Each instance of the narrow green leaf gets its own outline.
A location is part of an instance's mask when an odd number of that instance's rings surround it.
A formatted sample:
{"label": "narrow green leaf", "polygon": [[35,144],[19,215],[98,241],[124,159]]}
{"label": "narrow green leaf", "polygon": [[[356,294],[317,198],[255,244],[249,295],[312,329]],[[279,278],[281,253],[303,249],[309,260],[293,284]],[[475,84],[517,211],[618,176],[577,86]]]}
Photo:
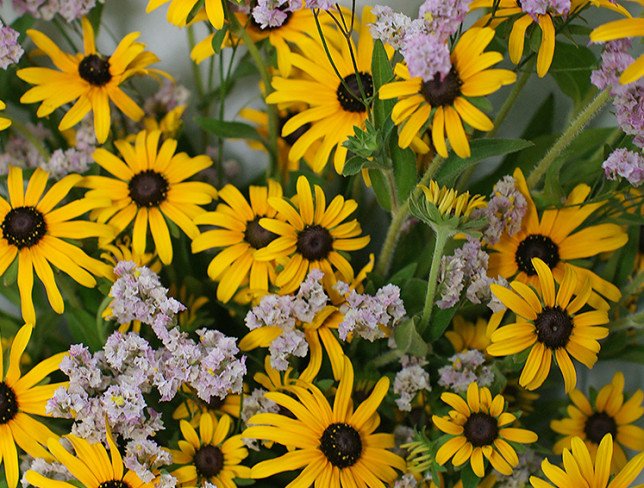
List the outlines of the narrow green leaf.
{"label": "narrow green leaf", "polygon": [[87,17],[94,30],[96,34],[98,34],[100,27],[103,10],[104,4],[98,3],[90,12]]}
{"label": "narrow green leaf", "polygon": [[416,162],[416,154],[409,148],[403,149],[398,146],[398,137],[394,134],[390,141],[391,155],[393,163],[394,178],[396,186],[398,197],[400,201],[405,201],[416,185],[418,180]]}
{"label": "narrow green leaf", "polygon": [[381,170],[373,169],[369,170],[369,174],[374,192],[380,206],[387,211],[391,211],[391,200],[389,192],[388,185],[386,178]]}
{"label": "narrow green leaf", "polygon": [[372,58],[372,74],[374,89],[373,107],[374,119],[376,127],[382,127],[392,110],[396,100],[381,100],[378,96],[378,92],[381,86],[394,79],[394,75],[393,70],[383,43],[377,39],[374,43]]}
{"label": "narrow green leaf", "polygon": [[425,357],[428,352],[428,348],[426,343],[418,333],[416,327],[417,317],[406,320],[394,330],[394,335],[397,347],[401,352],[419,357]]}
{"label": "narrow green leaf", "polygon": [[226,23],[222,28],[218,30],[213,37],[212,42],[212,46],[214,50],[215,54],[219,54],[222,48],[224,40],[228,31],[228,26]]}
{"label": "narrow green leaf", "polygon": [[246,139],[261,141],[263,141],[263,139],[253,126],[242,122],[224,121],[212,118],[198,117],[197,122],[200,127],[209,132],[223,138]]}
{"label": "narrow green leaf", "polygon": [[477,488],[480,479],[473,471],[469,462],[464,465],[463,469],[461,469],[460,474],[463,485],[463,488]]}

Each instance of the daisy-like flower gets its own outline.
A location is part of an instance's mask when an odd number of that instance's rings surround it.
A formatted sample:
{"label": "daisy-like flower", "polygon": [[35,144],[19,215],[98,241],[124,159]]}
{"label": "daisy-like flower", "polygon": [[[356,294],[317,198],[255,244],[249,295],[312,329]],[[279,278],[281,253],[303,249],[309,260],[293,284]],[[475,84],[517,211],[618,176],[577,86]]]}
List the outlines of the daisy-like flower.
{"label": "daisy-like flower", "polygon": [[531,349],[519,380],[520,386],[533,390],[542,385],[549,373],[552,357],[555,357],[564,379],[566,392],[572,391],[576,385],[577,376],[570,355],[589,368],[593,367],[600,349],[598,339],[604,339],[608,334],[608,328],[597,326],[608,323],[608,313],[604,310],[594,310],[578,313],[587,303],[591,292],[589,281],[585,280],[573,300],[578,278],[573,268],[568,267],[555,296],[555,282],[550,268],[540,259],[534,258],[532,262],[539,279],[539,293],[520,281],[513,281],[510,285],[512,290],[496,284],[491,284],[491,291],[502,303],[517,315],[517,322],[500,327],[491,334],[492,344],[486,349],[489,354],[495,356],[505,356]]}
{"label": "daisy-like flower", "polygon": [[565,448],[570,448],[572,438],[577,437],[584,441],[593,460],[597,453],[598,446],[606,434],[610,434],[614,440],[612,458],[612,467],[613,473],[626,465],[627,459],[621,446],[639,452],[644,451],[644,429],[635,425],[644,413],[642,402],[644,398],[644,392],[639,388],[626,402],[624,396],[624,376],[622,372],[616,372],[610,383],[601,388],[592,405],[588,398],[580,391],[576,389],[569,393],[573,404],[568,406],[568,418],[551,421],[550,426],[556,432],[566,436],[556,442],[553,448],[554,454],[561,454]]}
{"label": "daisy-like flower", "polygon": [[[290,199],[273,197],[268,200],[269,205],[279,212],[276,218],[262,218],[259,222],[260,226],[279,237],[255,253],[255,259],[265,261],[275,260],[284,267],[275,278],[275,285],[280,288],[280,294],[287,294],[296,290],[311,269],[319,269],[324,273],[323,282],[328,290],[338,278],[347,283],[351,283],[355,274],[350,264],[340,251],[354,251],[364,248],[369,242],[370,236],[360,236],[362,230],[356,218],[348,222],[343,221],[357,209],[357,202],[345,199],[338,194],[327,206],[324,191],[319,185],[314,185],[315,200],[309,181],[303,176],[299,176],[297,183],[297,195]],[[334,268],[339,271],[339,277],[334,274]]]}
{"label": "daisy-like flower", "polygon": [[[199,2],[199,0],[149,0],[145,11],[149,13],[169,2],[170,3],[167,13],[167,18],[169,22],[180,27],[186,27],[191,13],[195,7]],[[204,5],[205,13],[212,26],[216,29],[222,29],[225,17],[223,2],[227,0],[205,0]]]}
{"label": "daisy-like flower", "polygon": [[103,148],[97,149],[94,154],[95,161],[113,177],[87,176],[82,183],[93,190],[86,195],[111,200],[110,204],[94,211],[91,216],[99,222],[108,223],[115,227],[119,234],[133,222],[132,237],[133,251],[140,255],[145,255],[149,225],[159,259],[165,264],[172,263],[173,249],[166,218],[172,221],[192,240],[200,233],[193,220],[205,210],[199,205],[207,205],[216,195],[216,189],[207,183],[186,180],[200,171],[212,165],[211,159],[204,155],[191,158],[185,153],[176,153],[177,141],[173,139],[165,139],[159,148],[161,131],[143,131],[137,134],[134,145],[124,140],[116,141],[115,145],[123,158],[118,157]]}
{"label": "daisy-like flower", "polygon": [[171,473],[179,480],[179,487],[195,487],[204,486],[205,481],[211,483],[215,486],[223,488],[236,488],[234,478],[250,478],[250,469],[239,464],[249,455],[240,435],[229,436],[233,424],[229,415],[224,415],[218,419],[211,411],[201,415],[199,422],[199,433],[185,420],[180,421],[180,428],[184,439],[179,441],[179,450],[171,450],[174,463],[182,466]]}
{"label": "daisy-like flower", "polygon": [[486,336],[487,321],[482,318],[478,318],[476,323],[472,323],[457,315],[452,322],[452,330],[446,331],[445,335],[452,345],[456,352],[475,349],[484,352],[486,348],[490,343],[490,339]]}
{"label": "daisy-like flower", "polygon": [[56,183],[45,193],[49,173],[39,168],[34,171],[25,190],[23,183],[23,169],[16,167],[10,167],[7,181],[9,202],[0,196],[0,227],[2,234],[0,241],[0,275],[4,274],[9,266],[18,258],[18,273],[17,282],[20,293],[22,317],[27,323],[35,323],[36,316],[32,295],[34,272],[45,286],[49,302],[55,312],[61,314],[64,310],[63,298],[57,286],[50,263],[87,288],[96,286],[95,276],[108,277],[112,274],[110,266],[89,256],[80,248],[62,239],[81,239],[95,237],[110,239],[114,234],[112,228],[106,225],[80,220],[71,220],[93,209],[107,204],[109,200],[102,198],[83,198],[55,208],[81,179],[80,175],[68,175]]}
{"label": "daisy-like flower", "polygon": [[4,371],[1,346],[0,354],[0,451],[8,488],[15,488],[19,480],[19,466],[16,445],[33,457],[50,458],[44,446],[48,439],[57,435],[32,415],[46,416],[46,402],[63,383],[37,385],[44,379],[57,369],[65,353],[56,354],[33,367],[29,373],[21,375],[20,366],[34,326],[25,323],[18,332],[12,342],[8,369]]}
{"label": "daisy-like flower", "polygon": [[437,153],[446,158],[448,154],[446,136],[454,152],[460,157],[465,158],[470,156],[470,148],[463,122],[475,129],[486,131],[493,129],[493,122],[466,98],[486,96],[515,81],[517,75],[507,69],[487,69],[503,60],[502,54],[497,52],[483,52],[494,37],[494,29],[473,27],[467,30],[461,37],[453,49],[451,56],[452,69],[443,79],[438,73],[432,81],[425,81],[420,77],[411,77],[408,68],[403,64],[398,64],[395,69],[395,75],[403,81],[395,81],[384,85],[380,88],[379,95],[381,99],[399,99],[392,111],[392,121],[400,127],[399,138],[399,145],[404,148],[409,147],[414,139],[429,122],[432,130],[432,141]]}
{"label": "daisy-like flower", "polygon": [[82,23],[84,42],[84,53],[68,54],[59,49],[52,40],[41,32],[33,30],[26,31],[34,44],[50,58],[57,69],[36,67],[22,69],[17,72],[18,76],[25,81],[36,86],[25,93],[21,99],[21,103],[33,103],[42,102],[37,112],[38,117],[45,117],[61,106],[76,101],[59,123],[59,130],[66,130],[76,125],[92,110],[94,115],[94,129],[99,143],[104,143],[108,136],[111,124],[110,101],[124,114],[133,120],[138,121],[144,116],[143,110],[119,86],[134,75],[149,73],[148,66],[159,61],[155,55],[145,50],[145,45],[136,41],[140,33],[127,34],[109,57],[96,51],[94,31],[88,19],[83,18]]}
{"label": "daisy-like flower", "polygon": [[439,221],[448,220],[455,218],[463,221],[468,218],[475,209],[484,208],[487,204],[484,196],[478,195],[470,196],[469,192],[459,194],[456,190],[445,186],[441,187],[436,181],[432,180],[429,186],[417,185],[422,190],[424,197],[424,202],[431,205],[436,211],[426,211],[428,219],[438,225]]}
{"label": "daisy-like flower", "polygon": [[[58,462],[65,466],[72,476],[86,488],[153,488],[156,484],[143,482],[134,471],[125,469],[122,458],[108,424],[107,429],[107,441],[109,448],[109,454],[101,442],[90,443],[84,439],[71,434],[64,437],[72,444],[75,454],[70,453],[64,446],[59,438],[50,438],[47,444],[50,452]],[[25,473],[25,479],[33,486],[39,488],[76,488],[77,484],[50,479],[35,471],[30,470]]]}
{"label": "daisy-like flower", "polygon": [[[628,38],[640,37],[644,36],[644,18],[627,18],[609,22],[598,27],[590,33],[590,40],[593,42],[605,42]],[[619,79],[621,84],[628,84],[639,80],[644,74],[644,54],[642,54],[624,70]]]}
{"label": "daisy-like flower", "polygon": [[[191,398],[187,398],[173,411],[172,418],[176,420],[187,420],[194,427],[198,427],[201,417],[206,413],[211,412],[218,416],[227,415],[236,418],[240,418],[241,408],[241,395],[233,394],[229,394],[223,400],[216,396],[212,396],[210,402],[207,403],[195,396]],[[186,386],[183,390],[187,390]]]}
{"label": "daisy-like flower", "polygon": [[606,434],[600,444],[593,462],[587,447],[582,440],[576,437],[571,440],[572,449],[563,449],[563,469],[552,464],[546,459],[542,460],[541,468],[550,483],[534,476],[530,476],[530,483],[534,488],[575,487],[589,486],[595,488],[628,488],[639,475],[644,467],[644,453],[640,452],[611,478],[611,460],[613,453],[613,442],[611,434]]}
{"label": "daisy-like flower", "polygon": [[395,469],[404,470],[406,461],[386,449],[395,447],[393,434],[373,433],[380,423],[377,409],[388,391],[389,381],[386,377],[380,379],[367,399],[354,410],[352,398],[354,378],[353,367],[347,357],[332,407],[319,389],[311,384],[291,388],[297,399],[280,392],[268,392],[265,396],[290,412],[290,414],[260,413],[250,418],[247,424],[252,425],[242,433],[244,438],[272,441],[289,447],[289,452],[277,458],[258,463],[251,469],[252,478],[265,478],[284,471],[302,470],[295,480],[288,484],[287,488],[314,486],[328,488],[355,486],[377,487],[393,482],[397,476]]}
{"label": "daisy-like flower", "polygon": [[521,169],[515,169],[514,176],[517,187],[526,199],[527,205],[526,213],[519,231],[510,237],[506,232],[491,249],[498,252],[490,253],[488,275],[494,277],[499,275],[509,280],[513,278],[536,287],[538,283],[536,271],[532,264],[532,259],[536,257],[544,261],[551,270],[557,282],[561,282],[566,267],[572,266],[579,278],[577,283],[579,287],[589,278],[593,291],[589,303],[596,308],[608,308],[608,305],[597,293],[602,295],[612,301],[618,301],[622,294],[615,285],[601,278],[593,272],[570,263],[571,260],[593,257],[601,253],[613,251],[620,248],[626,244],[628,237],[623,228],[616,224],[606,223],[590,226],[577,230],[594,212],[602,207],[606,202],[583,203],[592,190],[587,184],[581,184],[574,188],[567,198],[563,208],[545,210],[540,217],[532,199]]}
{"label": "daisy-like flower", "polygon": [[[0,118],[0,131],[4,130],[10,126],[11,124],[11,120],[7,118],[1,117]],[[0,101],[0,110],[4,110],[6,108],[6,104],[4,102]]]}
{"label": "daisy-like flower", "polygon": [[211,262],[207,271],[210,278],[219,283],[217,290],[217,299],[225,303],[235,296],[240,287],[249,286],[249,295],[258,298],[268,293],[270,283],[275,280],[275,265],[273,261],[262,261],[255,258],[257,252],[272,243],[278,236],[260,225],[260,218],[274,218],[278,212],[268,204],[269,200],[282,197],[282,187],[275,181],[269,180],[267,186],[249,186],[249,203],[237,188],[229,184],[219,191],[218,196],[224,203],[220,203],[215,211],[205,213],[196,217],[194,222],[199,225],[217,226],[217,229],[204,231],[192,240],[192,249],[193,253],[215,248],[221,249],[217,255]]}
{"label": "daisy-like flower", "polygon": [[[274,76],[272,84],[275,91],[266,98],[267,103],[278,104],[285,108],[304,103],[310,107],[289,119],[282,127],[282,137],[286,137],[306,126],[311,125],[294,143],[289,152],[289,161],[296,162],[305,156],[313,143],[319,142],[320,146],[313,159],[306,161],[314,172],[322,172],[335,148],[333,160],[336,171],[341,175],[348,149],[342,145],[354,132],[354,127],[365,128],[365,121],[368,116],[368,103],[374,94],[371,66],[373,43],[368,24],[376,20],[369,8],[364,8],[359,30],[359,46],[352,45],[351,51],[345,40],[328,43],[329,52],[344,82],[340,81],[321,43],[308,38],[298,41],[299,52],[293,52],[288,55],[290,63],[294,69],[289,78]],[[325,28],[325,35],[332,40],[339,35]],[[355,55],[358,72],[354,67],[351,54]]]}
{"label": "daisy-like flower", "polygon": [[433,414],[432,420],[438,429],[452,436],[437,451],[435,461],[442,466],[450,459],[456,468],[469,461],[474,473],[482,478],[486,471],[484,458],[488,460],[494,469],[505,475],[511,475],[514,467],[518,465],[519,461],[515,448],[511,443],[524,444],[536,442],[537,436],[534,432],[524,429],[509,427],[516,419],[514,415],[505,411],[505,398],[499,394],[493,398],[488,388],[480,388],[475,381],[469,385],[466,397],[467,401],[455,393],[445,392],[441,395],[441,399],[453,408],[447,416],[441,417]]}

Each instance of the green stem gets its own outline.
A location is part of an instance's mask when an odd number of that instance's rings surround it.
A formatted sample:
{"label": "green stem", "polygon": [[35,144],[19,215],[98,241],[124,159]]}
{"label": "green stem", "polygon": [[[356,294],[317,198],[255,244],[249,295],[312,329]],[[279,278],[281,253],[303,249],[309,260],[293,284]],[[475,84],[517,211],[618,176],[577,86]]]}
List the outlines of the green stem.
{"label": "green stem", "polygon": [[436,229],[436,238],[429,276],[424,306],[421,321],[418,328],[418,333],[422,335],[423,331],[427,329],[430,324],[431,315],[434,304],[434,300],[438,282],[438,275],[441,259],[443,255],[445,247],[450,236],[450,231],[440,227]]}
{"label": "green stem", "polygon": [[[202,75],[199,66],[195,63],[191,63],[192,70],[199,99],[203,99],[205,94]],[[188,42],[191,53],[196,44],[195,32],[193,26],[189,26],[187,30]]]}
{"label": "green stem", "polygon": [[494,121],[494,128],[485,136],[489,138],[494,136],[514,105],[520,93],[526,84],[532,73],[528,68],[527,70],[523,71],[520,77],[519,77],[512,90],[502,105]]}
{"label": "green stem", "polygon": [[[385,240],[381,249],[375,269],[377,274],[384,276],[388,275],[392,262],[394,253],[401,233],[401,229],[409,213],[411,200],[419,195],[421,191],[419,188],[415,188],[401,205],[398,210],[394,213],[386,235]],[[440,167],[443,161],[441,157],[436,155],[425,172],[419,184],[427,185]]]}
{"label": "green stem", "polygon": [[552,164],[557,158],[572,142],[582,130],[601,110],[610,99],[610,91],[607,89],[598,94],[595,98],[576,118],[559,138],[539,163],[535,167],[527,178],[527,183],[529,188],[535,188]]}

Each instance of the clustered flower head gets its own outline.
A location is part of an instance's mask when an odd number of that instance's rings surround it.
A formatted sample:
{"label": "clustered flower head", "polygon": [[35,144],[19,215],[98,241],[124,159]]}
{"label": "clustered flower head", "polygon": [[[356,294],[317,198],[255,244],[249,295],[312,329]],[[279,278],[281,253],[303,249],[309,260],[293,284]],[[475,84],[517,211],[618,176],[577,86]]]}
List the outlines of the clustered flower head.
{"label": "clustered flower head", "polygon": [[630,184],[635,187],[640,186],[644,180],[644,156],[641,151],[637,152],[623,148],[619,148],[612,152],[602,165],[607,179],[614,180],[620,177],[627,179]]}
{"label": "clustered flower head", "polygon": [[293,12],[302,8],[303,0],[257,0],[257,4],[252,10],[252,16],[256,23],[263,29],[270,28],[274,28],[282,26],[288,17],[289,12]]}
{"label": "clustered flower head", "polygon": [[424,369],[428,362],[421,358],[406,355],[401,358],[400,362],[402,367],[400,371],[396,373],[393,386],[393,392],[400,397],[394,400],[399,410],[404,411],[411,411],[412,407],[412,402],[418,393],[422,391],[431,391],[430,378],[428,372]]}
{"label": "clustered flower head", "polygon": [[483,216],[486,220],[486,225],[483,231],[485,239],[489,244],[496,244],[505,232],[508,236],[513,236],[521,229],[521,225],[527,209],[527,202],[525,197],[517,187],[515,179],[511,175],[506,175],[494,185],[487,207],[480,209],[476,209],[473,213],[478,216]]}
{"label": "clustered flower head", "polygon": [[640,148],[644,148],[644,77],[642,79],[624,86],[617,90],[613,102],[617,122],[624,133],[633,136],[633,143]]}
{"label": "clustered flower head", "polygon": [[494,380],[494,375],[482,352],[477,350],[464,350],[448,358],[451,364],[441,367],[438,372],[439,376],[438,384],[448,389],[457,393],[465,393],[471,383],[476,382],[479,386],[485,387],[491,386]]}
{"label": "clustered flower head", "polygon": [[620,39],[622,40],[611,41],[604,44],[601,59],[601,63],[599,68],[591,73],[591,82],[600,89],[610,88],[613,92],[620,90],[619,77],[624,70],[634,61],[633,57],[628,53],[632,45],[631,39]]}
{"label": "clustered flower head", "polygon": [[523,0],[521,3],[521,7],[523,11],[531,15],[535,21],[538,21],[538,16],[547,14],[560,15],[566,15],[569,13],[571,6],[571,0]]}
{"label": "clustered flower head", "polygon": [[10,27],[3,25],[0,20],[0,69],[7,69],[10,65],[18,63],[24,52],[24,51],[18,42],[19,33]]}
{"label": "clustered flower head", "polygon": [[[68,22],[78,19],[87,14],[96,6],[97,0],[12,0],[13,7],[20,13],[28,13],[36,18],[40,18],[44,20],[52,20],[56,14],[61,15]],[[99,0],[101,4],[105,0]]]}

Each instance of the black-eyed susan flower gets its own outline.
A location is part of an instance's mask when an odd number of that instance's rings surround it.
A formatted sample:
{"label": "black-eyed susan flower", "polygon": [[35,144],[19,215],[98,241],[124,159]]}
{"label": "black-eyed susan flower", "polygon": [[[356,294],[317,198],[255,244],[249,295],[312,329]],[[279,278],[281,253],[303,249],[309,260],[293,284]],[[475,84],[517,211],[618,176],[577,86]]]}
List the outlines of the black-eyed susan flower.
{"label": "black-eyed susan flower", "polygon": [[387,450],[394,447],[394,438],[392,434],[374,433],[379,424],[377,410],[386,394],[389,386],[389,380],[385,377],[380,379],[367,399],[354,409],[352,395],[354,378],[353,369],[349,359],[345,357],[345,364],[332,407],[319,389],[313,385],[297,386],[292,389],[297,399],[280,392],[269,392],[264,395],[291,413],[287,415],[271,413],[259,413],[248,420],[250,426],[242,434],[244,438],[271,441],[289,447],[289,452],[277,458],[257,463],[250,472],[253,478],[264,478],[286,471],[302,470],[289,487],[309,487],[314,483],[319,486],[334,488],[350,486],[382,486],[395,480],[397,476],[395,469],[405,470],[405,461],[397,455]]}
{"label": "black-eyed susan flower", "polygon": [[523,174],[520,169],[515,169],[514,176],[518,190],[523,194],[527,202],[527,208],[520,230],[511,237],[505,232],[496,244],[490,247],[494,252],[490,254],[488,272],[490,276],[501,276],[509,280],[514,278],[524,283],[538,286],[537,274],[531,260],[536,257],[544,261],[551,270],[557,282],[562,282],[566,266],[572,266],[579,278],[576,283],[581,286],[588,278],[594,291],[588,302],[595,308],[608,308],[608,305],[597,293],[613,301],[618,301],[622,294],[615,285],[601,278],[592,271],[569,262],[574,260],[593,257],[601,253],[613,251],[625,245],[628,239],[626,232],[617,224],[603,223],[579,229],[589,217],[607,202],[584,203],[592,190],[587,184],[579,184],[567,197],[564,208],[544,210],[540,216],[530,194]]}
{"label": "black-eyed susan flower", "polygon": [[[629,18],[612,21],[595,28],[590,34],[590,40],[593,42],[605,42],[628,38],[640,37],[644,36],[644,18]],[[632,83],[640,79],[644,74],[644,54],[642,54],[624,70],[620,76],[619,80],[621,84],[627,84]]]}
{"label": "black-eyed susan flower", "polygon": [[530,476],[530,483],[535,488],[589,487],[596,488],[628,488],[639,475],[644,467],[644,453],[640,452],[622,469],[611,477],[611,460],[613,453],[613,441],[611,435],[607,434],[601,442],[593,461],[587,447],[582,440],[576,437],[571,440],[572,449],[564,449],[563,456],[563,464],[561,468],[552,464],[546,458],[542,462],[541,469],[550,483],[534,476]]}
{"label": "black-eyed susan flower", "polygon": [[[167,18],[169,22],[180,27],[185,27],[193,10],[197,7],[201,8],[200,0],[149,0],[145,11],[148,13],[169,2],[170,3],[167,13]],[[224,0],[204,0],[203,5],[206,16],[209,21],[215,29],[222,29],[225,18],[223,3]]]}
{"label": "black-eyed susan flower", "polygon": [[181,420],[180,427],[183,439],[179,441],[179,450],[172,450],[173,462],[181,466],[171,473],[177,478],[181,487],[193,487],[204,486],[205,481],[211,483],[215,486],[223,488],[236,488],[234,478],[250,478],[250,469],[240,464],[249,454],[240,435],[229,436],[233,425],[231,419],[228,415],[224,415],[218,419],[212,412],[207,412],[200,416],[199,427],[199,433],[185,420]]}
{"label": "black-eyed susan flower", "polygon": [[[7,128],[11,125],[11,120],[7,118],[3,117],[0,117],[0,131],[4,130]],[[6,104],[4,102],[0,101],[0,110],[4,110],[6,108]]]}
{"label": "black-eyed susan flower", "polygon": [[555,295],[555,282],[550,268],[541,259],[535,258],[531,261],[538,275],[540,291],[536,292],[530,287],[519,281],[514,281],[510,284],[511,289],[495,284],[491,284],[491,291],[502,303],[516,314],[517,322],[497,328],[491,335],[492,344],[487,348],[487,352],[494,356],[502,356],[514,354],[531,349],[519,380],[520,385],[530,390],[534,390],[543,384],[550,370],[553,355],[564,378],[566,392],[572,391],[575,387],[577,379],[575,368],[570,358],[573,357],[589,368],[593,367],[600,349],[599,340],[608,336],[608,328],[599,326],[608,323],[608,313],[604,310],[594,310],[578,313],[587,303],[591,292],[590,283],[587,279],[582,285],[580,292],[576,293],[578,279],[582,280],[570,266],[566,268],[564,277]]}
{"label": "black-eyed susan flower", "polygon": [[424,194],[417,201],[413,202],[412,212],[433,228],[443,227],[447,226],[453,233],[459,228],[467,229],[467,221],[474,210],[484,208],[487,204],[484,196],[476,195],[471,196],[469,192],[460,193],[454,189],[439,185],[436,181],[431,180],[429,186],[418,185]]}
{"label": "black-eyed susan flower", "polygon": [[56,354],[34,366],[28,374],[21,375],[20,364],[34,327],[26,323],[18,332],[12,342],[8,370],[3,370],[2,348],[0,348],[0,451],[8,488],[15,488],[19,480],[19,471],[17,446],[33,457],[46,458],[50,457],[45,448],[48,439],[56,436],[50,429],[32,415],[46,416],[46,403],[57,388],[62,387],[63,383],[37,385],[57,369],[65,353]]}
{"label": "black-eyed susan flower", "polygon": [[197,396],[193,391],[192,395],[188,386],[182,386],[184,393],[191,394],[190,397],[186,397],[184,401],[173,411],[172,418],[176,420],[186,420],[194,427],[198,427],[200,422],[201,416],[209,412],[211,412],[218,416],[228,415],[234,418],[239,418],[241,413],[241,395],[235,394],[228,394],[223,400],[216,396],[212,396],[210,401],[206,403]]}
{"label": "black-eyed susan flower", "polygon": [[561,454],[565,448],[570,449],[572,438],[577,437],[583,441],[590,452],[591,458],[595,459],[599,445],[606,434],[610,434],[614,440],[612,458],[612,472],[618,471],[626,465],[627,459],[623,447],[639,452],[644,451],[644,429],[635,425],[644,413],[642,402],[644,398],[644,392],[639,388],[626,402],[624,395],[624,376],[622,372],[616,372],[610,383],[601,388],[594,400],[594,404],[580,391],[576,389],[569,393],[572,404],[567,407],[568,417],[560,420],[551,421],[550,426],[556,432],[566,436],[555,443],[552,451],[556,454]]}
{"label": "black-eyed susan flower", "polygon": [[159,259],[165,264],[172,263],[173,249],[166,218],[173,222],[190,238],[194,238],[200,233],[193,219],[205,211],[200,205],[209,204],[216,195],[216,189],[209,184],[196,181],[184,181],[213,164],[211,159],[203,154],[192,158],[185,153],[175,153],[178,141],[168,138],[159,146],[161,133],[142,131],[136,137],[134,145],[124,140],[116,141],[115,145],[121,155],[121,159],[103,148],[97,149],[94,154],[95,161],[112,176],[87,176],[82,183],[92,189],[87,195],[98,198],[109,199],[111,203],[93,212],[91,216],[99,222],[108,223],[116,228],[117,233],[122,233],[133,221],[133,227],[131,232],[133,251],[141,256],[146,253],[148,228],[151,232]]}
{"label": "black-eyed susan flower", "polygon": [[452,330],[445,331],[445,336],[450,342],[457,353],[467,349],[471,350],[474,349],[484,352],[487,347],[490,343],[490,339],[486,336],[487,322],[484,318],[478,318],[475,323],[467,321],[461,316],[457,315],[452,321]]}
{"label": "black-eyed susan flower", "polygon": [[439,465],[443,465],[450,459],[456,468],[469,461],[474,473],[482,478],[486,471],[484,458],[488,460],[494,469],[505,475],[510,475],[519,462],[515,448],[512,444],[523,444],[532,443],[537,440],[537,435],[532,431],[509,426],[517,419],[514,415],[505,411],[505,398],[501,395],[497,395],[493,398],[488,388],[480,388],[475,381],[468,386],[466,401],[456,393],[444,392],[440,398],[454,409],[446,416],[433,415],[432,420],[438,429],[452,436],[438,449],[435,459]]}
{"label": "black-eyed susan flower", "polygon": [[256,254],[276,239],[277,235],[261,226],[259,222],[263,218],[274,218],[278,212],[267,203],[272,199],[282,199],[282,189],[280,184],[270,179],[267,186],[249,186],[249,203],[235,186],[228,184],[217,193],[220,200],[226,203],[219,203],[215,211],[205,213],[196,217],[194,222],[199,225],[217,226],[216,229],[206,230],[192,240],[192,253],[200,252],[210,249],[221,249],[209,265],[207,271],[210,278],[218,282],[217,299],[225,303],[235,296],[240,287],[249,287],[248,294],[258,298],[268,293],[270,284],[275,280],[275,261],[256,260]]}
{"label": "black-eyed susan flower", "polygon": [[[84,488],[153,488],[156,484],[143,482],[135,472],[124,467],[123,460],[108,425],[107,432],[107,443],[109,447],[109,454],[101,442],[92,443],[74,435],[65,436],[74,449],[75,453],[71,453],[64,447],[59,438],[51,437],[47,443],[50,452],[58,462],[65,466],[75,480],[81,483]],[[75,488],[77,484],[48,478],[33,470],[28,470],[24,478],[33,486],[39,488]]]}
{"label": "black-eyed susan flower", "polygon": [[[344,79],[340,81],[321,43],[310,38],[303,38],[298,44],[299,50],[288,55],[290,63],[294,69],[289,78],[275,76],[272,83],[274,90],[266,99],[267,103],[276,104],[285,109],[294,105],[307,104],[308,108],[290,118],[282,127],[282,137],[287,137],[309,124],[309,128],[295,142],[289,152],[289,159],[295,163],[305,156],[313,143],[319,141],[320,146],[313,160],[306,160],[312,170],[319,173],[323,170],[334,150],[333,160],[336,171],[341,174],[347,154],[347,148],[342,145],[354,132],[354,126],[364,129],[369,110],[369,103],[374,94],[373,81],[371,71],[371,61],[374,41],[369,32],[369,23],[376,19],[368,7],[362,12],[362,21],[358,30],[359,38],[358,45],[350,49],[346,41],[328,42],[329,52],[339,73]],[[339,35],[326,28],[325,33],[330,39]],[[352,52],[355,57],[357,72],[352,61]]]}
{"label": "black-eyed susan flower", "polygon": [[81,179],[80,175],[69,175],[58,181],[46,192],[48,173],[41,169],[36,169],[30,178],[25,191],[23,180],[23,170],[17,167],[10,167],[7,181],[9,202],[0,196],[0,227],[2,234],[0,241],[0,276],[17,258],[18,262],[18,273],[17,282],[20,294],[22,316],[27,323],[35,323],[36,316],[32,295],[34,273],[45,286],[49,302],[55,312],[61,314],[64,310],[63,298],[57,286],[51,265],[67,274],[81,285],[93,288],[96,284],[95,276],[109,277],[111,272],[110,266],[87,255],[81,248],[64,240],[96,237],[110,239],[114,234],[112,228],[106,225],[74,219],[98,207],[108,204],[109,200],[102,198],[83,198],[55,208]]}
{"label": "black-eyed susan flower", "polygon": [[268,202],[278,213],[277,218],[262,218],[259,222],[260,226],[278,236],[275,240],[255,253],[255,259],[265,261],[276,260],[282,267],[275,280],[275,285],[280,288],[280,293],[287,294],[295,291],[311,269],[320,269],[324,274],[323,281],[327,289],[331,287],[337,278],[333,270],[338,270],[343,282],[351,283],[355,274],[349,262],[341,252],[363,249],[369,242],[370,236],[360,236],[362,228],[356,219],[344,222],[357,208],[357,202],[345,199],[338,194],[327,206],[324,191],[318,185],[314,185],[314,198],[310,183],[304,176],[299,176],[297,183],[297,193],[292,199],[280,198],[269,198]]}
{"label": "black-eyed susan flower", "polygon": [[420,77],[412,77],[404,64],[398,64],[395,69],[395,75],[402,81],[396,81],[383,85],[378,93],[381,99],[399,99],[392,110],[392,120],[399,127],[399,145],[404,148],[408,147],[427,125],[431,126],[433,144],[437,154],[447,158],[448,152],[446,137],[457,155],[463,158],[470,157],[470,148],[463,122],[475,129],[486,131],[493,129],[493,124],[489,117],[473,105],[467,98],[486,96],[515,81],[517,75],[511,71],[503,69],[487,69],[503,60],[502,54],[497,52],[483,52],[494,37],[494,29],[473,27],[467,30],[455,45],[451,54],[452,70],[442,79],[439,73],[432,81],[425,81]]}
{"label": "black-eyed susan flower", "polygon": [[134,75],[149,73],[148,66],[159,61],[155,55],[145,50],[145,45],[136,41],[140,33],[129,33],[118,45],[112,54],[107,56],[96,51],[94,31],[89,21],[83,17],[82,22],[84,42],[84,53],[68,54],[64,52],[47,36],[36,30],[26,31],[34,44],[50,58],[57,69],[37,67],[27,68],[18,71],[17,75],[27,82],[36,86],[25,93],[21,99],[21,103],[33,103],[42,102],[37,112],[38,117],[46,117],[59,107],[75,101],[60,122],[59,129],[66,130],[76,125],[92,110],[94,115],[94,128],[98,142],[103,143],[107,138],[111,127],[110,101],[125,115],[135,121],[140,120],[145,113],[119,86]]}

